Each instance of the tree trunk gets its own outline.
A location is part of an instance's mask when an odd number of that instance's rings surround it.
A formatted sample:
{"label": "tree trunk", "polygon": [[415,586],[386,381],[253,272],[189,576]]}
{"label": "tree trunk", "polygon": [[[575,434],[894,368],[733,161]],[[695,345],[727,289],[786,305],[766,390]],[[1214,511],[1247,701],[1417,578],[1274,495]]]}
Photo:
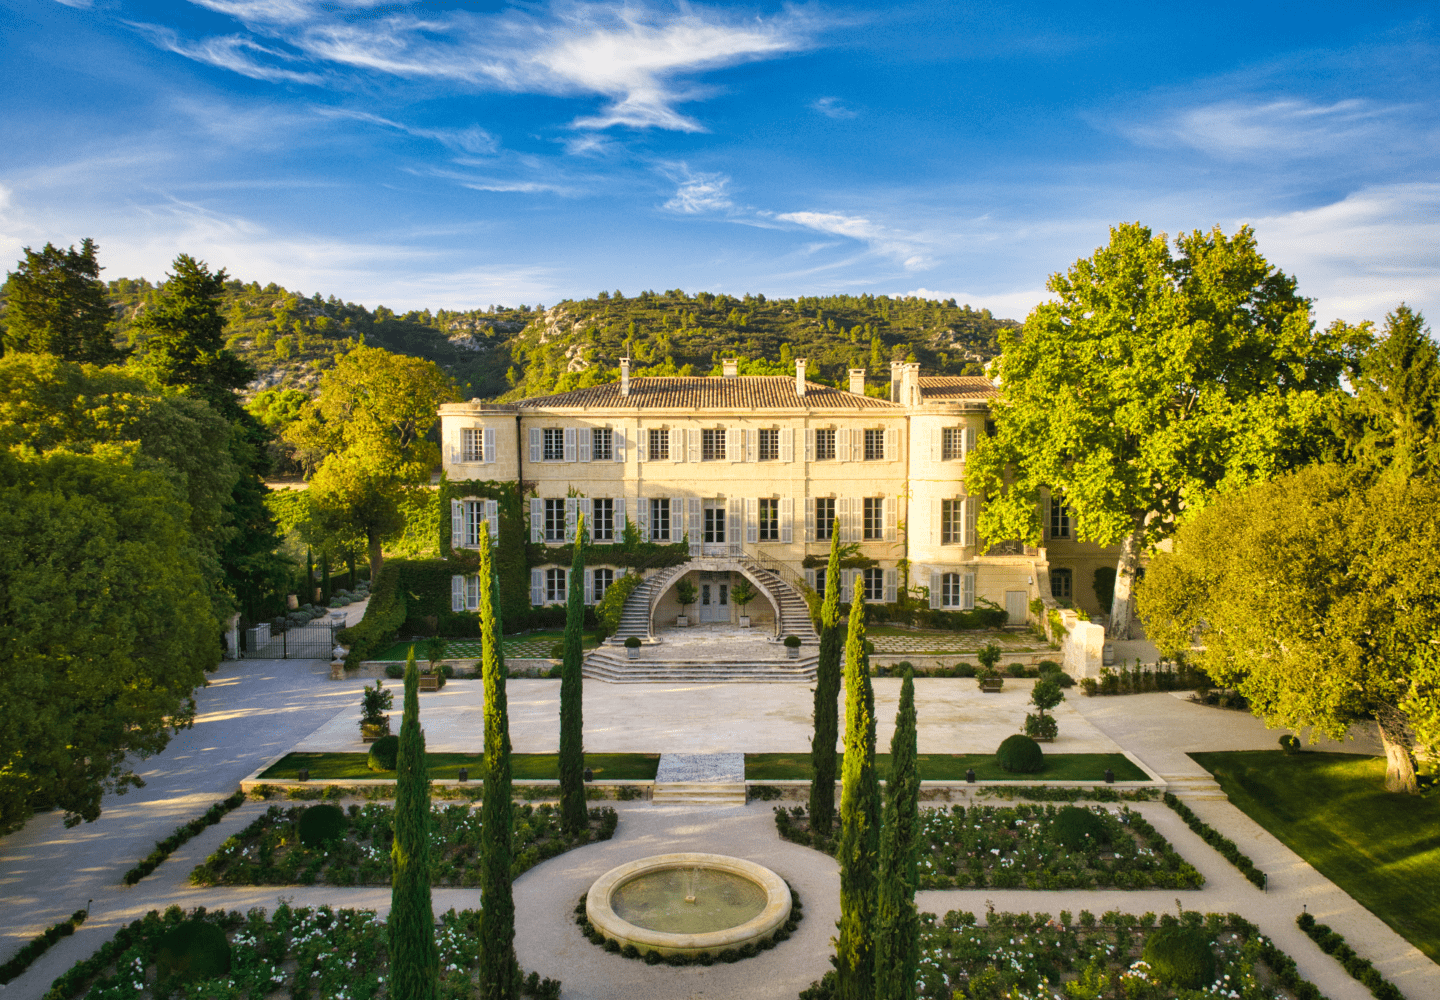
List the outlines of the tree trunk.
{"label": "tree trunk", "polygon": [[1418,789],[1413,751],[1414,740],[1413,733],[1405,714],[1392,706],[1378,706],[1375,713],[1386,757],[1385,787],[1387,791],[1414,794]]}
{"label": "tree trunk", "polygon": [[1114,586],[1109,634],[1111,638],[1123,640],[1131,638],[1131,599],[1134,574],[1138,564],[1142,542],[1142,528],[1138,527],[1123,541]]}
{"label": "tree trunk", "polygon": [[377,532],[368,532],[367,536],[369,565],[370,569],[370,581],[372,588],[378,585],[379,576],[383,561],[383,555],[381,539]]}

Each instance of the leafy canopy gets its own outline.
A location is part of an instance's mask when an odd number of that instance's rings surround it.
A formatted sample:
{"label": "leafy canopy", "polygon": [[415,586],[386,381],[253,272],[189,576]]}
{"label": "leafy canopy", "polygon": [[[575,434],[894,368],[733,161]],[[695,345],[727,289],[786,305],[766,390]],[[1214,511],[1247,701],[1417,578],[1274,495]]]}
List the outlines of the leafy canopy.
{"label": "leafy canopy", "polygon": [[[1347,460],[1371,476],[1387,473],[1403,478],[1417,477],[1440,478],[1440,354],[1421,315],[1403,304],[1387,316],[1384,333],[1361,358],[1353,382],[1355,393],[1344,427]],[[1369,339],[1371,326],[1367,321],[1350,331],[1356,339]]]}
{"label": "leafy canopy", "polygon": [[6,304],[3,344],[6,354],[19,352],[48,354],[69,361],[108,363],[119,360],[122,353],[114,345],[114,317],[107,300],[105,285],[99,279],[98,246],[87,237],[78,251],[72,246],[63,251],[49,243],[38,253],[27,247],[16,271],[9,273],[4,289]]}

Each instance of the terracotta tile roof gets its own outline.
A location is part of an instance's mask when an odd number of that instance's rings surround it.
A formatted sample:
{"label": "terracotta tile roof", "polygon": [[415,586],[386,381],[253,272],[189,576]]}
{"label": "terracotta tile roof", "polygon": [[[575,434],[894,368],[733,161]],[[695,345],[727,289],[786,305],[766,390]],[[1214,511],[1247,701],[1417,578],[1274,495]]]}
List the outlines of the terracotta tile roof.
{"label": "terracotta tile roof", "polygon": [[998,396],[999,391],[987,378],[980,376],[922,376],[917,379],[922,399],[936,401],[951,399],[988,399]]}
{"label": "terracotta tile roof", "polygon": [[890,401],[857,395],[838,388],[809,382],[803,399],[796,394],[794,378],[789,376],[741,376],[733,378],[705,377],[643,377],[630,379],[630,395],[622,396],[617,382],[552,395],[519,400],[515,405],[522,409],[576,407],[614,409],[792,409],[797,408],[902,411],[903,407]]}

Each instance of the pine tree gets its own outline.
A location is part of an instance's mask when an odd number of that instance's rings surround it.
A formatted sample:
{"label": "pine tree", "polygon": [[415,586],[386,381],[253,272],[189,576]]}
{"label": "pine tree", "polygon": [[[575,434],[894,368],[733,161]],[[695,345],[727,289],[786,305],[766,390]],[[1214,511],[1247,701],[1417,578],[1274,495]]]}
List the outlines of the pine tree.
{"label": "pine tree", "polygon": [[436,1000],[439,966],[430,883],[430,789],[424,735],[419,723],[418,672],[413,646],[408,654],[404,683],[404,708],[396,761],[396,794],[392,854],[392,906],[388,925],[390,964],[389,995],[396,1000]]}
{"label": "pine tree", "polygon": [[560,695],[560,727],[558,765],[562,824],[567,833],[574,835],[589,828],[583,778],[584,760],[583,735],[583,687],[582,672],[584,611],[583,592],[585,521],[582,514],[577,523],[567,598]]}
{"label": "pine tree", "polygon": [[814,734],[812,740],[812,782],[809,801],[810,826],[813,833],[828,838],[832,833],[834,808],[836,744],[838,733],[838,700],[841,684],[841,643],[839,602],[840,592],[839,533],[832,530],[830,555],[825,574],[825,595],[821,607],[820,642],[814,703]]}
{"label": "pine tree", "polygon": [[513,848],[512,781],[505,670],[498,593],[499,587],[487,525],[482,522],[478,574],[484,708],[484,779],[482,807],[482,849],[479,994],[485,1000],[512,1000],[519,996],[520,976],[514,950],[514,904],[511,877]]}
{"label": "pine tree", "polygon": [[879,1000],[913,1000],[919,960],[919,919],[914,900],[918,879],[919,782],[917,752],[917,722],[914,701],[913,671],[907,671],[903,682],[891,746],[891,773],[886,785],[884,821],[881,832],[875,954],[875,997]]}
{"label": "pine tree", "polygon": [[852,601],[846,650],[845,675],[847,702],[841,809],[841,840],[839,849],[841,914],[837,944],[837,1000],[875,1000],[873,936],[876,910],[876,869],[879,844],[880,803],[875,764],[876,727],[873,694],[865,645],[863,581],[857,577]]}
{"label": "pine tree", "polygon": [[111,364],[123,357],[113,342],[114,315],[107,300],[105,285],[99,279],[100,266],[96,257],[97,247],[93,240],[85,238],[78,251],[72,246],[63,251],[49,243],[38,253],[27,247],[16,271],[9,274],[4,289],[7,307],[6,325],[0,332],[5,351],[51,354],[69,361]]}

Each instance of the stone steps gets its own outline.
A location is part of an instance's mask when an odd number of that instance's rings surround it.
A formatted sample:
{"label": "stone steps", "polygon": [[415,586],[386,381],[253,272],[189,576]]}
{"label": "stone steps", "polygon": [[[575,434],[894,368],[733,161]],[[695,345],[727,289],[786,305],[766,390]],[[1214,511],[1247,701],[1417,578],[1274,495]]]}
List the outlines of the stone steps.
{"label": "stone steps", "polygon": [[652,802],[658,804],[678,804],[719,806],[744,805],[746,801],[746,787],[744,783],[658,782],[653,785]]}
{"label": "stone steps", "polygon": [[819,657],[814,654],[798,658],[730,660],[684,658],[672,660],[657,655],[663,647],[648,647],[645,658],[630,659],[622,653],[618,655],[602,647],[587,655],[582,668],[583,677],[614,683],[724,682],[775,683],[813,683],[816,678]]}
{"label": "stone steps", "polygon": [[1211,775],[1181,774],[1161,774],[1160,776],[1166,783],[1168,791],[1179,799],[1199,801],[1210,800],[1227,801],[1228,797]]}

